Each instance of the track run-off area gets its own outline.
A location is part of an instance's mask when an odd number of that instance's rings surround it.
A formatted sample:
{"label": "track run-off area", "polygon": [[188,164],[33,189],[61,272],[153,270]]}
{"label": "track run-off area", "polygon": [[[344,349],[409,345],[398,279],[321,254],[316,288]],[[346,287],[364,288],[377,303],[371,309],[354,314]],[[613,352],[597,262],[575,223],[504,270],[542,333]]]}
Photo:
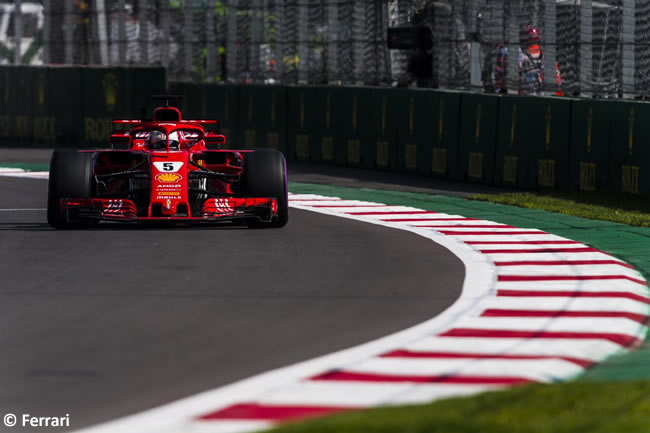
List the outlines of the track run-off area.
{"label": "track run-off area", "polygon": [[[62,331],[61,316],[51,305],[69,302],[72,292],[82,308],[96,302],[86,324],[91,331],[105,325],[104,312],[112,319],[133,320],[129,309],[116,316],[115,301],[140,303],[138,314],[150,315],[157,325],[145,320],[135,332],[162,339],[172,331],[173,340],[161,341],[157,354],[146,353],[150,339],[136,339],[115,358],[115,367],[127,368],[121,376],[136,376],[129,390],[142,388],[147,375],[184,367],[183,377],[140,392],[150,396],[117,411],[119,390],[113,390],[105,400],[104,414],[76,427],[107,421],[83,432],[238,432],[259,430],[280,422],[380,405],[410,404],[533,382],[548,383],[570,379],[607,357],[639,346],[647,331],[649,300],[647,284],[641,274],[621,260],[579,242],[539,230],[418,208],[312,194],[291,194],[291,220],[285,229],[274,231],[193,228],[173,230],[129,229],[56,232],[44,227],[44,212],[36,210],[43,206],[18,197],[0,213],[3,229],[0,236],[20,239],[2,250],[3,275],[7,273],[10,252],[35,255],[26,274],[11,280],[13,290],[5,285],[0,293],[18,312],[3,318],[7,330],[37,312],[52,323],[32,324],[30,337],[36,340],[45,328],[50,336]],[[208,236],[216,251],[230,251],[235,243],[254,258],[236,269],[247,274],[222,277],[218,260],[200,272],[217,274],[205,288],[200,304],[226,288],[231,297],[254,288],[253,299],[265,298],[254,311],[218,311],[210,322],[215,329],[190,329],[192,308],[178,305],[178,289],[193,293],[193,287],[171,288],[169,279],[184,278],[197,269],[176,269],[176,278],[156,267],[156,257],[169,267],[174,259],[221,257],[195,242]],[[86,256],[81,262],[80,284],[68,288],[69,278],[51,278],[52,256],[43,255],[43,239],[60,243],[70,238],[105,241],[73,256],[117,253],[133,262],[118,271],[115,257],[91,267]],[[254,280],[295,290],[296,281],[322,305],[313,311],[275,310],[275,317],[268,310],[277,289],[261,293]],[[45,184],[44,180],[0,178],[4,191],[34,188],[32,198]],[[226,341],[244,354],[228,359],[219,351],[220,325],[237,334]],[[91,356],[95,380],[86,380],[86,392],[100,393],[104,371]],[[267,279],[284,269],[271,252],[293,263],[282,284]],[[99,337],[119,338],[129,331],[130,321],[100,333]],[[4,403],[30,379],[25,372],[12,379],[16,388],[4,391]],[[130,359],[150,363],[134,373],[123,362]],[[383,308],[364,304],[377,296],[389,298]],[[287,334],[269,336],[268,327],[277,326],[279,320]],[[191,370],[208,356],[212,371]],[[138,272],[155,269],[160,281],[143,278]],[[49,279],[50,294],[34,274],[42,264],[40,277]],[[160,310],[161,298],[174,294],[177,298]],[[203,346],[195,352],[188,345],[197,338]],[[352,291],[360,297],[357,307],[348,298]],[[341,307],[353,316],[341,323]],[[313,236],[314,245],[302,245],[305,236]],[[67,257],[53,259],[59,270]],[[137,299],[147,285],[150,291],[145,299]],[[190,365],[174,365],[182,355]],[[111,421],[126,411],[139,413]],[[319,327],[310,325],[319,313]],[[253,248],[266,248],[265,255]],[[234,259],[224,259],[232,268]],[[118,279],[108,284],[113,273]],[[38,355],[25,350],[24,356]]]}

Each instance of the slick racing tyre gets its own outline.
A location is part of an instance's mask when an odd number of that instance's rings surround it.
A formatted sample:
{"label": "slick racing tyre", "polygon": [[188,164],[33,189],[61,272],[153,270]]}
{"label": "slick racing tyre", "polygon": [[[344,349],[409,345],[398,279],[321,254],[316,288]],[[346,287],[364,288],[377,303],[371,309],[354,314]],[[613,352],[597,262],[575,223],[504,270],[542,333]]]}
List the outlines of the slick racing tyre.
{"label": "slick racing tyre", "polygon": [[284,155],[279,151],[272,149],[260,149],[253,152],[248,152],[244,154],[244,169],[241,182],[241,194],[246,197],[267,197],[276,198],[278,205],[278,216],[270,223],[263,223],[259,221],[247,221],[248,227],[282,227],[288,223],[288,199],[287,182],[286,163]]}
{"label": "slick racing tyre", "polygon": [[83,227],[85,224],[61,209],[61,198],[92,198],[95,188],[93,152],[81,152],[74,150],[56,150],[51,157],[48,187],[48,196],[47,219],[50,226],[60,229]]}

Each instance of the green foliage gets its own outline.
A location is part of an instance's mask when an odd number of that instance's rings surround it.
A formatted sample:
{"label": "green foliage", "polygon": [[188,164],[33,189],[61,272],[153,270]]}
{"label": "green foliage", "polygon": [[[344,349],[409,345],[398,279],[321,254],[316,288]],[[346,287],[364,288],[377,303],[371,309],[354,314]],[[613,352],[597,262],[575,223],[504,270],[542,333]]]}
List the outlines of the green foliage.
{"label": "green foliage", "polygon": [[228,8],[225,3],[226,2],[220,1],[215,1],[215,15],[219,17],[223,17],[228,16]]}
{"label": "green foliage", "polygon": [[650,202],[639,196],[616,192],[591,192],[569,193],[533,193],[523,192],[521,193],[485,194],[469,196],[471,199],[517,206],[527,208],[538,209],[586,218],[608,221],[643,227],[650,227]]}
{"label": "green foliage", "polygon": [[650,432],[650,381],[636,381],[622,383],[582,382],[547,385],[532,385],[501,391],[488,392],[472,397],[447,399],[424,405],[371,409],[366,411],[345,413],[338,415],[284,426],[271,431],[275,433],[484,433],[619,433],[625,432],[644,433]]}

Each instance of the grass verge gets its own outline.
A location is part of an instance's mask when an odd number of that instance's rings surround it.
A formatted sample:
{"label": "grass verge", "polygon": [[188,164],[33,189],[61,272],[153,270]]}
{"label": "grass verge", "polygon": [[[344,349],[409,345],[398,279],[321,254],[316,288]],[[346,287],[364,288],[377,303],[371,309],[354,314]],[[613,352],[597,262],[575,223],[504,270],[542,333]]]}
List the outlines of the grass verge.
{"label": "grass verge", "polygon": [[480,194],[469,196],[470,199],[517,206],[526,208],[539,209],[569,215],[644,227],[650,227],[650,201],[640,196],[616,192],[602,192],[561,193],[550,192],[546,193],[538,193],[524,192],[496,194]]}
{"label": "grass verge", "polygon": [[597,433],[650,433],[650,380],[620,383],[579,383],[523,386],[504,391],[489,392],[472,397],[447,399],[424,405],[374,409],[358,412],[352,412],[283,426],[271,431],[275,433],[380,433],[507,433],[511,432],[542,433],[584,432]]}
{"label": "grass verge", "polygon": [[25,170],[30,171],[49,171],[49,164],[39,163],[12,162],[0,162],[0,168],[16,168]]}

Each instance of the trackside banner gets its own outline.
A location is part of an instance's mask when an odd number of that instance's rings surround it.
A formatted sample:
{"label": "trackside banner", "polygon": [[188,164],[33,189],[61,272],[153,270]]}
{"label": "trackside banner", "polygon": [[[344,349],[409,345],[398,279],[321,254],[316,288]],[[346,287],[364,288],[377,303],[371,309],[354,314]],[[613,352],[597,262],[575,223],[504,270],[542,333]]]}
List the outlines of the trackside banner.
{"label": "trackside banner", "polygon": [[387,171],[416,173],[420,175],[515,188],[567,191],[613,190],[634,194],[650,194],[650,147],[643,145],[648,134],[650,103],[638,101],[585,100],[538,96],[496,95],[429,89],[407,89],[354,86],[309,86],[167,82],[164,68],[42,67],[1,66],[0,71],[0,146],[107,147],[112,118],[140,118],[143,107],[149,114],[156,104],[151,101],[151,94],[170,93],[182,95],[180,107],[187,118],[219,118],[230,149],[270,148],[281,150],[288,159]]}
{"label": "trackside banner", "polygon": [[110,122],[112,118],[140,116],[142,107],[151,113],[152,105],[150,95],[165,92],[166,86],[166,74],[164,68],[114,68],[92,67],[29,67],[1,66],[0,74],[0,145],[14,146],[92,147],[105,145],[110,131]]}

